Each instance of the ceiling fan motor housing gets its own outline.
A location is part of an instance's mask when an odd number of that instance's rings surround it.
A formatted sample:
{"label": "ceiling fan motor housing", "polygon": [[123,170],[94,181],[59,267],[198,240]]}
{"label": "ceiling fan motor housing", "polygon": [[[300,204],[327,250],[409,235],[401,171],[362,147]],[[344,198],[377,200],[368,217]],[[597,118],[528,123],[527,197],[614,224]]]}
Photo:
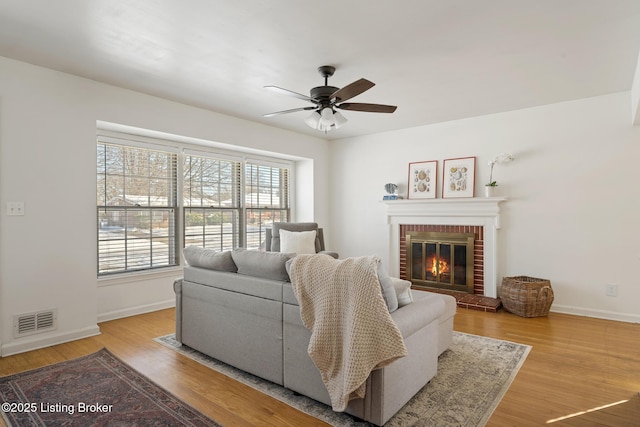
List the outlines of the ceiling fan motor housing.
{"label": "ceiling fan motor housing", "polygon": [[332,94],[339,90],[339,88],[331,86],[319,86],[311,89],[310,93],[310,97],[320,103],[329,103],[331,99]]}

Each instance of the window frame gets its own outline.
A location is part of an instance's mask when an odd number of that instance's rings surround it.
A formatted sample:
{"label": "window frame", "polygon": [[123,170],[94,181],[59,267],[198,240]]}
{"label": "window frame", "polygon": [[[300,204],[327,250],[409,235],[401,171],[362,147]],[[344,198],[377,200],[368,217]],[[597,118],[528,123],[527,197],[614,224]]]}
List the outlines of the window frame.
{"label": "window frame", "polygon": [[[245,205],[243,214],[246,224],[244,229],[245,233],[245,241],[244,247],[248,247],[248,242],[251,241],[255,242],[257,237],[258,246],[254,244],[249,246],[254,249],[261,248],[266,236],[265,227],[263,227],[262,216],[267,215],[271,218],[271,223],[276,222],[289,222],[291,218],[291,168],[287,167],[279,163],[269,162],[259,159],[247,159],[243,165],[244,193],[244,197]],[[284,181],[284,186],[278,186],[278,207],[273,207],[274,196],[273,192],[274,185],[269,186],[271,197],[269,206],[260,206],[261,199],[260,194],[267,194],[259,192],[261,188],[259,184],[261,168],[269,168],[279,172],[279,182]],[[254,166],[258,168],[258,183],[257,190],[259,195],[255,198],[257,206],[253,206],[254,197],[252,195],[253,185],[246,183],[247,175],[247,167]],[[257,213],[260,218],[257,229],[251,233],[254,237],[250,239],[248,228],[252,222],[250,218],[255,218],[252,213]]]}
{"label": "window frame", "polygon": [[[150,145],[146,147],[135,144],[123,144],[121,140],[98,137],[96,143],[97,180],[96,184],[97,194],[96,204],[97,214],[96,232],[97,236],[97,277],[106,277],[115,275],[142,272],[179,266],[178,234],[178,197],[176,183],[178,168],[178,155],[176,150]],[[120,152],[113,157],[121,156],[122,170],[108,167],[107,152],[112,150]],[[130,156],[148,156],[149,161],[145,164],[135,163],[136,171],[126,169]],[[145,192],[138,194],[129,193],[127,184],[135,182],[145,188]],[[112,180],[120,181],[121,187],[117,193],[109,194],[107,182]],[[154,250],[163,240],[170,242],[166,249],[166,256],[154,254]],[[162,196],[154,195],[154,186],[164,181],[166,193]],[[108,260],[111,250],[115,253],[114,258],[118,261],[106,263],[113,267],[102,267],[104,258]],[[159,165],[163,175],[155,175],[152,171],[152,163]],[[162,161],[153,163],[152,158],[165,157],[166,165],[162,166]],[[100,170],[100,155],[104,152],[104,171]],[[100,187],[104,187],[104,194],[100,205]],[[137,265],[136,257],[147,261]],[[154,217],[162,220],[155,223],[159,226],[154,228]],[[140,173],[140,169],[146,169],[145,176]],[[101,185],[101,175],[104,179],[104,185]],[[166,233],[162,230],[166,221]],[[108,203],[115,199],[115,204]]]}
{"label": "window frame", "polygon": [[[240,236],[241,224],[241,207],[240,199],[242,159],[225,156],[215,155],[215,153],[184,151],[181,163],[184,169],[182,176],[183,180],[180,186],[183,191],[182,204],[183,233],[182,247],[192,244],[198,243],[197,234],[187,232],[187,227],[194,229],[201,226],[188,221],[190,213],[198,216],[198,212],[202,212],[202,246],[216,249],[220,251],[239,246],[242,240]],[[208,183],[210,188],[217,185],[218,189],[216,193],[219,199],[205,197],[205,188],[204,172],[200,172],[201,180],[197,182],[202,186],[199,197],[194,198],[191,194],[198,191],[192,191],[193,185],[187,185],[187,174],[189,174],[189,183],[193,182],[192,167],[187,168],[187,162],[196,159],[201,166],[206,162],[211,166],[218,164],[218,170],[223,170],[222,162],[227,163],[231,170],[228,177],[231,188],[228,195],[230,199],[229,203],[222,203],[220,190],[223,180],[220,176]],[[219,213],[223,219],[231,214],[231,233],[224,231],[224,222],[219,223],[221,233],[207,233],[207,217]],[[231,235],[231,245],[225,244],[225,235]],[[207,236],[213,236],[211,245],[207,245]],[[214,244],[217,240],[216,236],[220,236],[219,245]],[[189,195],[183,193],[190,189]]]}

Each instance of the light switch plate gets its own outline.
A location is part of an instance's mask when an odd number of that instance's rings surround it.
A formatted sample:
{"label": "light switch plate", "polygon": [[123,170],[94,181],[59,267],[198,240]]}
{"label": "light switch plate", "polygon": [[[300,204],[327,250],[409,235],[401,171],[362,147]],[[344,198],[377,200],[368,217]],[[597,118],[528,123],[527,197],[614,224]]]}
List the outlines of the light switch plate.
{"label": "light switch plate", "polygon": [[25,209],[24,202],[8,202],[7,205],[7,215],[12,216],[20,216],[25,215]]}

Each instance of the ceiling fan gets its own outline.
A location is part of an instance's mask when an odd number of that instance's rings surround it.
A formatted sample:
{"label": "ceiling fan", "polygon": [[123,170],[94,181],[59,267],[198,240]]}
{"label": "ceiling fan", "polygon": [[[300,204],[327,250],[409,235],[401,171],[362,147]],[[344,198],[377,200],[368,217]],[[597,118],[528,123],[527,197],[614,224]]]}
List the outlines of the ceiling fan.
{"label": "ceiling fan", "polygon": [[265,114],[264,117],[269,117],[301,111],[313,111],[310,116],[305,119],[305,123],[311,127],[325,132],[343,125],[347,120],[337,109],[366,112],[387,113],[393,113],[397,108],[396,106],[379,104],[344,102],[372,88],[375,84],[367,79],[362,78],[342,88],[333,87],[328,85],[328,78],[334,75],[335,67],[326,65],[318,67],[318,71],[324,79],[324,86],[313,87],[310,91],[310,96],[305,95],[275,86],[267,86],[263,88],[282,94],[290,96],[310,102],[315,105]]}

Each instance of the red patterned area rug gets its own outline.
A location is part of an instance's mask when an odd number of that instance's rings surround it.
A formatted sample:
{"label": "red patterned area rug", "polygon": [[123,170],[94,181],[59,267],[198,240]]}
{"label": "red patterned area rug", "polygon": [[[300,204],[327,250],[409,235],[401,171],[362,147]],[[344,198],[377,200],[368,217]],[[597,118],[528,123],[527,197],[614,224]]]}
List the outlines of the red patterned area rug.
{"label": "red patterned area rug", "polygon": [[146,426],[221,426],[195,409],[181,401],[123,362],[105,348],[96,353],[44,367],[0,378],[0,401],[4,420],[10,426]]}

